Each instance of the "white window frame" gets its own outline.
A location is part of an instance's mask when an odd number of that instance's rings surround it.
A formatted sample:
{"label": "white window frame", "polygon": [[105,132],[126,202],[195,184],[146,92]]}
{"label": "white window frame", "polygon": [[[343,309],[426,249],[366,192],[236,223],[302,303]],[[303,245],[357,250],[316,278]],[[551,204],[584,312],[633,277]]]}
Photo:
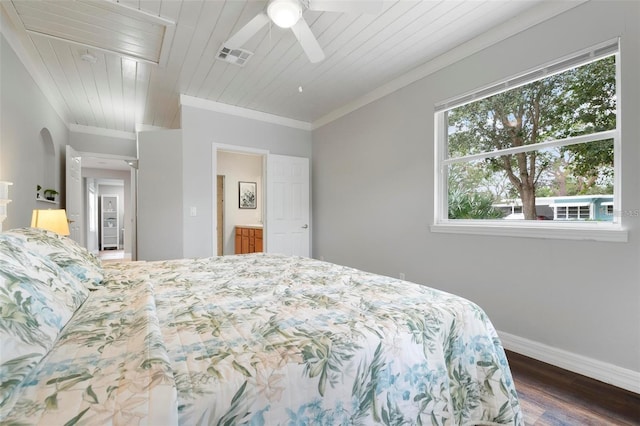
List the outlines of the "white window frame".
{"label": "white window frame", "polygon": [[[544,221],[534,221],[476,220],[448,219],[447,166],[458,162],[467,162],[474,159],[486,158],[491,155],[512,154],[553,147],[559,147],[613,138],[614,148],[614,204],[619,211],[621,187],[621,142],[620,137],[621,115],[621,97],[620,60],[619,39],[614,39],[507,80],[498,82],[470,93],[440,103],[435,106],[434,125],[435,152],[434,157],[434,221],[429,229],[434,232],[519,237],[627,242],[629,233],[622,227],[621,218],[614,218],[614,222],[574,220]],[[447,111],[454,108],[515,88],[554,74],[560,73],[577,66],[612,55],[616,56],[616,64],[617,128],[613,130],[536,144],[533,150],[531,145],[506,149],[496,153],[486,153],[456,158],[447,158]]]}

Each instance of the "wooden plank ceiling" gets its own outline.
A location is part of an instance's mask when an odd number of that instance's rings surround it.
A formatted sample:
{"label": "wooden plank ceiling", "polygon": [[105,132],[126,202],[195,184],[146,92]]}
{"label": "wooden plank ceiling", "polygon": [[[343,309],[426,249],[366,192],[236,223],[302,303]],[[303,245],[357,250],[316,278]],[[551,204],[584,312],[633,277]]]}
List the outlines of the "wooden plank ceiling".
{"label": "wooden plank ceiling", "polygon": [[[407,1],[385,1],[380,14],[354,14],[305,10],[303,14],[325,53],[327,59],[315,64],[310,63],[291,31],[267,25],[242,47],[255,53],[243,67],[216,60],[216,54],[226,40],[266,7],[266,1],[216,0],[58,0],[54,1],[2,0],[3,10],[13,27],[7,30],[14,31],[48,89],[56,108],[73,124],[134,133],[137,124],[179,129],[179,95],[183,94],[311,123],[491,28],[528,11],[539,4],[540,0]],[[68,23],[82,20],[79,30]],[[55,38],[41,33],[52,32]]]}

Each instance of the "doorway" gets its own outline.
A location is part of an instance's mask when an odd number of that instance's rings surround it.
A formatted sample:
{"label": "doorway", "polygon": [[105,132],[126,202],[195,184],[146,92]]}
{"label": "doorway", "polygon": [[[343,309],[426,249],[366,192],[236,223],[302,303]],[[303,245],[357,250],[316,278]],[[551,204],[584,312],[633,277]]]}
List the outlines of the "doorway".
{"label": "doorway", "polygon": [[[104,261],[112,261],[135,260],[136,190],[136,184],[137,172],[134,160],[106,157],[83,153],[81,160],[81,169],[83,192],[82,196],[83,232],[83,241],[86,248]],[[111,241],[106,250],[102,250],[104,233],[102,216],[104,211],[101,201],[104,196],[114,196],[112,203],[115,217],[110,220],[108,224],[115,228],[107,230],[111,237]]]}
{"label": "doorway", "polygon": [[[310,177],[309,158],[270,154],[269,151],[233,145],[227,145],[212,143],[212,176],[225,175],[224,194],[224,216],[222,220],[218,219],[219,214],[212,215],[212,228],[211,241],[215,255],[224,255],[235,254],[235,227],[245,225],[248,229],[250,240],[252,228],[258,240],[256,228],[262,229],[261,235],[264,252],[307,257],[311,256],[310,187]],[[219,162],[217,158],[232,154],[256,159],[261,165],[261,171],[254,171],[247,179],[256,179],[243,181],[245,187],[252,187],[255,181],[256,203],[255,208],[240,208],[240,178],[230,176],[238,171],[233,166],[226,169],[227,165]],[[218,213],[218,185],[211,182],[213,190],[212,199],[212,209]],[[219,251],[217,243],[219,228],[223,233],[223,248]],[[244,212],[244,217],[231,219],[230,214]],[[241,233],[243,239],[245,229]],[[219,221],[223,223],[218,227]]]}
{"label": "doorway", "polygon": [[[91,179],[94,183],[95,190],[93,196],[97,198],[97,211],[94,211],[94,216],[88,219],[98,225],[94,228],[97,234],[99,250],[98,257],[102,260],[130,260],[131,256],[130,252],[125,255],[125,212],[124,203],[125,199],[124,180],[120,179],[91,178],[87,178],[87,180]],[[89,244],[89,237],[86,242]]]}
{"label": "doorway", "polygon": [[[236,253],[235,242],[235,228],[250,226],[254,228],[263,228],[265,191],[264,193],[265,154],[258,152],[237,150],[237,148],[219,147],[216,151],[216,214],[216,225],[217,255],[230,255]],[[255,189],[255,203],[248,205],[240,205],[240,185],[248,184]]]}

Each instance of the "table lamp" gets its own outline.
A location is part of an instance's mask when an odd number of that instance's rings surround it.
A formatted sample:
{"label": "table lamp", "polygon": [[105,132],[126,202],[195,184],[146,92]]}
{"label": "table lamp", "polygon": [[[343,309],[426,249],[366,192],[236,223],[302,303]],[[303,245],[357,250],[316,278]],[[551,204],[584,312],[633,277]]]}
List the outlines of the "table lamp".
{"label": "table lamp", "polygon": [[32,215],[31,227],[49,230],[65,236],[70,234],[66,213],[65,209],[53,209],[39,210],[35,209]]}

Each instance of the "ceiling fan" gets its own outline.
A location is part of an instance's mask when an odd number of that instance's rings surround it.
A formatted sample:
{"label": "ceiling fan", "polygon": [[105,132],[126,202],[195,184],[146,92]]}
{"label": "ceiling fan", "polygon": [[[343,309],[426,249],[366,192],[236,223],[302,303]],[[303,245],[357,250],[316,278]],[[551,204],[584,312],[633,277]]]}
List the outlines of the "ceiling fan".
{"label": "ceiling fan", "polygon": [[378,13],[382,8],[383,0],[269,0],[265,11],[260,12],[243,27],[224,43],[224,47],[231,49],[238,49],[243,45],[270,21],[282,28],[291,28],[295,36],[312,64],[322,61],[326,56],[302,15],[303,9],[319,11],[354,13]]}

